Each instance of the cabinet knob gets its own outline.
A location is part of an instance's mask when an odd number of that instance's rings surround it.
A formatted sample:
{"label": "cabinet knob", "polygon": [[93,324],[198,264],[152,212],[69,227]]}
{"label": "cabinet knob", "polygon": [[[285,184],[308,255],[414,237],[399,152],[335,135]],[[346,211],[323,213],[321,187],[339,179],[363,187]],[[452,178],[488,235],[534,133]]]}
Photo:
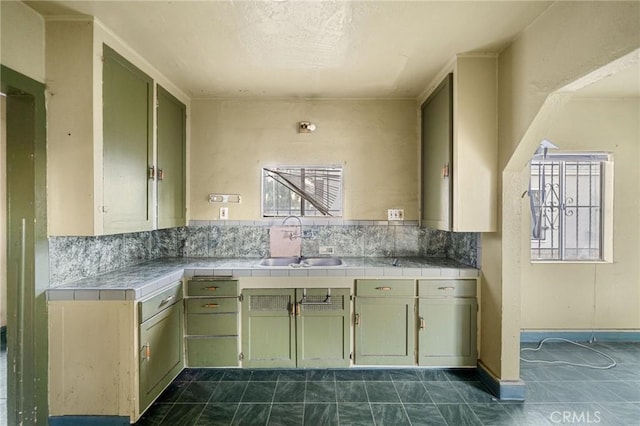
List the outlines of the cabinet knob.
{"label": "cabinet knob", "polygon": [[164,170],[162,168],[158,168],[157,173],[157,177],[159,181],[165,180],[164,179]]}
{"label": "cabinet knob", "polygon": [[205,308],[216,308],[220,305],[218,304],[213,303],[209,303],[202,306]]}
{"label": "cabinet knob", "polygon": [[426,322],[424,318],[425,317],[421,317],[419,318],[420,322],[419,327],[421,329],[425,329],[426,327]]}
{"label": "cabinet knob", "polygon": [[360,314],[358,313],[355,314],[354,325],[359,326],[360,324]]}
{"label": "cabinet knob", "polygon": [[442,174],[443,178],[448,178],[450,174],[450,168],[449,163],[447,163],[443,165]]}
{"label": "cabinet knob", "polygon": [[214,291],[215,291],[220,287],[216,286],[209,286],[204,288],[205,290]]}
{"label": "cabinet knob", "polygon": [[155,166],[149,166],[148,169],[148,179],[150,180],[154,180],[155,178],[156,173]]}
{"label": "cabinet knob", "polygon": [[387,286],[383,287],[377,287],[374,289],[381,291],[388,291],[392,290],[392,288]]}
{"label": "cabinet knob", "polygon": [[451,291],[455,289],[455,287],[451,286],[448,286],[444,287],[438,287],[438,290],[445,291]]}

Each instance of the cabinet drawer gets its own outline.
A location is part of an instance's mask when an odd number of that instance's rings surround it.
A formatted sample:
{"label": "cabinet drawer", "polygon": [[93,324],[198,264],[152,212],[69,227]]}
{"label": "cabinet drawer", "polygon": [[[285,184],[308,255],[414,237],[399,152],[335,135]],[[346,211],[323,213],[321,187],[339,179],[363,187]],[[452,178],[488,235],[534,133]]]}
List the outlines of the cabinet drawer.
{"label": "cabinet drawer", "polygon": [[226,314],[188,314],[186,318],[186,327],[187,335],[238,335],[238,318],[236,313],[228,313]]}
{"label": "cabinet drawer", "polygon": [[186,300],[186,314],[204,314],[227,313],[233,313],[238,312],[238,299],[235,297],[227,297],[223,298],[191,298]]}
{"label": "cabinet drawer", "polygon": [[421,297],[476,297],[476,280],[418,280],[418,295]]}
{"label": "cabinet drawer", "polygon": [[187,288],[187,295],[192,296],[238,296],[238,281],[230,279],[217,279],[210,277],[204,278],[194,278],[188,281]]}
{"label": "cabinet drawer", "polygon": [[189,367],[215,367],[238,366],[238,357],[237,336],[228,336],[223,337],[215,337],[207,338],[191,337],[186,339],[187,351],[187,363]]}
{"label": "cabinet drawer", "polygon": [[414,280],[356,280],[356,296],[363,296],[394,297],[401,296],[415,296],[415,284]]}
{"label": "cabinet drawer", "polygon": [[177,282],[176,284],[162,291],[147,299],[140,302],[138,306],[139,310],[139,318],[140,324],[164,309],[181,300],[182,300],[182,286],[181,282]]}

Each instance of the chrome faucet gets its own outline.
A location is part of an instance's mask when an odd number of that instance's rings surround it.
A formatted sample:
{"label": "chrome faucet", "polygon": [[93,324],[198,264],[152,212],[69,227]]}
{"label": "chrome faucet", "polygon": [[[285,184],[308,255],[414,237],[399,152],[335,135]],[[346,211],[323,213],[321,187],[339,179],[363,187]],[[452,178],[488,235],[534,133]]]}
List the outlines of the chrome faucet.
{"label": "chrome faucet", "polygon": [[304,238],[303,227],[302,222],[300,217],[293,215],[289,215],[291,216],[287,216],[282,222],[283,227],[289,219],[296,219],[299,223],[300,230],[299,234],[294,234],[293,232],[289,232],[289,239],[300,238]]}

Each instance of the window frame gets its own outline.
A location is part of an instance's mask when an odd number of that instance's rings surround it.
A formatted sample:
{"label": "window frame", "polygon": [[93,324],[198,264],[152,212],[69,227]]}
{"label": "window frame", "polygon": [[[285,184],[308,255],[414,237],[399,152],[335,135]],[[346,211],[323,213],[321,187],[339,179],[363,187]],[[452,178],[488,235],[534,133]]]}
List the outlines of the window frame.
{"label": "window frame", "polygon": [[[345,188],[344,169],[343,165],[330,164],[318,165],[280,165],[263,165],[260,169],[260,185],[261,189],[260,194],[260,210],[261,217],[266,219],[273,218],[284,218],[288,216],[295,216],[312,219],[316,218],[327,219],[342,219],[344,214],[344,194]],[[335,202],[340,207],[330,210],[332,214],[324,215],[316,208],[309,209],[318,214],[308,214],[306,210],[309,207],[305,205],[310,202],[301,197],[300,209],[294,210],[290,209],[286,212],[265,213],[265,171],[271,169],[276,170],[299,169],[303,170],[312,169],[325,169],[338,170],[340,178],[339,185],[339,193]]]}
{"label": "window frame", "polygon": [[[578,256],[570,257],[566,255],[566,243],[567,239],[565,210],[569,208],[577,209],[578,205],[571,207],[566,207],[563,201],[556,207],[559,211],[559,220],[563,221],[564,225],[562,230],[558,232],[559,238],[562,242],[552,248],[558,251],[557,257],[536,258],[533,254],[541,248],[533,246],[539,239],[534,238],[532,212],[529,210],[529,259],[532,264],[545,263],[613,263],[613,222],[614,166],[612,154],[607,152],[561,152],[557,153],[548,153],[545,158],[541,155],[535,155],[528,164],[529,192],[530,198],[533,191],[540,191],[539,188],[532,188],[531,179],[538,179],[538,175],[534,175],[533,163],[542,160],[552,163],[563,163],[559,166],[558,179],[563,185],[559,192],[564,195],[567,186],[566,171],[567,162],[571,165],[581,162],[599,162],[599,204],[600,216],[598,232],[599,236],[599,257],[590,257],[582,259]],[[587,248],[578,246],[576,250]],[[576,241],[580,241],[576,232]],[[588,208],[594,208],[590,203]]]}

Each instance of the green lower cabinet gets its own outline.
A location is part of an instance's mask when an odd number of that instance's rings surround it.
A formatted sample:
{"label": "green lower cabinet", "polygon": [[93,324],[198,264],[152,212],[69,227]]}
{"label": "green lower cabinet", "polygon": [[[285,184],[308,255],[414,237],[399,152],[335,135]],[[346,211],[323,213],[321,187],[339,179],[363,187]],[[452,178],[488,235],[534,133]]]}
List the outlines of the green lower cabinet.
{"label": "green lower cabinet", "polygon": [[188,363],[188,367],[209,367],[232,366],[238,366],[238,336],[217,336],[213,337],[205,336],[190,336],[186,338]]}
{"label": "green lower cabinet", "polygon": [[415,344],[416,323],[415,318],[415,297],[356,297],[355,306],[355,365],[414,365],[416,361]]}
{"label": "green lower cabinet", "polygon": [[307,289],[306,294],[300,295],[301,291],[297,290],[297,298],[299,305],[299,314],[296,318],[296,328],[297,366],[306,368],[337,367],[347,367],[349,363],[350,315],[350,291],[346,289],[331,289],[329,297],[327,289]]}
{"label": "green lower cabinet", "polygon": [[182,335],[183,305],[179,302],[152,317],[140,325],[140,412],[144,411],[149,404],[170,384],[173,379],[183,368],[183,339]]}
{"label": "green lower cabinet", "polygon": [[249,289],[243,291],[242,314],[242,351],[244,367],[296,367],[295,326],[295,289]]}
{"label": "green lower cabinet", "polygon": [[185,310],[186,351],[187,367],[237,367],[239,363],[238,336],[238,281],[233,279],[222,279],[209,276],[205,277],[194,277],[187,281],[186,289]]}
{"label": "green lower cabinet", "polygon": [[477,302],[475,298],[419,298],[419,305],[419,365],[448,367],[459,366],[476,366],[477,362],[476,328],[477,308]]}
{"label": "green lower cabinet", "polygon": [[349,341],[350,307],[348,289],[296,289],[248,289],[243,292],[244,300],[242,304],[242,341],[243,367],[255,368],[332,367],[343,367],[349,365]]}

